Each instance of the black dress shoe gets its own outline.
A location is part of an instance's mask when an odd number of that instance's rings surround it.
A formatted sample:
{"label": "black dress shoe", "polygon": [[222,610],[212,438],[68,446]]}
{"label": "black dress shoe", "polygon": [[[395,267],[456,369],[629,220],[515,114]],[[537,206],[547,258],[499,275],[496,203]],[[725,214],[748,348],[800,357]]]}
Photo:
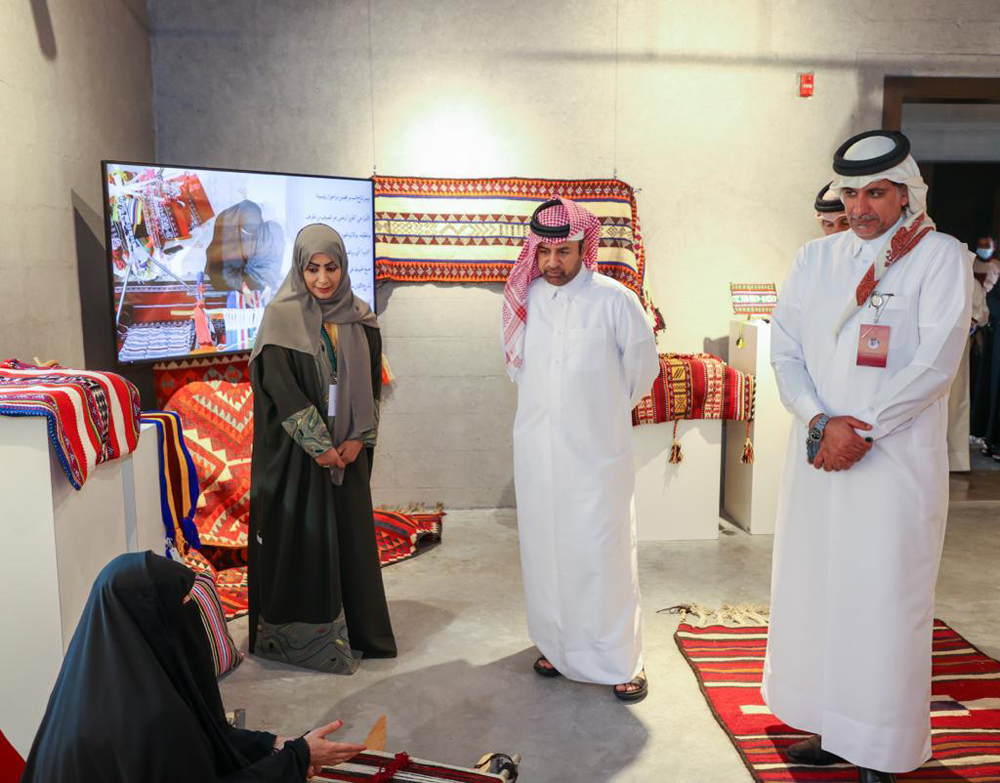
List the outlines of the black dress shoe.
{"label": "black dress shoe", "polygon": [[892,773],[882,772],[866,768],[859,767],[859,779],[860,783],[895,783],[896,779]]}
{"label": "black dress shoe", "polygon": [[821,736],[814,735],[805,740],[789,746],[786,750],[786,754],[793,763],[817,766],[825,766],[845,762],[842,758],[821,748]]}

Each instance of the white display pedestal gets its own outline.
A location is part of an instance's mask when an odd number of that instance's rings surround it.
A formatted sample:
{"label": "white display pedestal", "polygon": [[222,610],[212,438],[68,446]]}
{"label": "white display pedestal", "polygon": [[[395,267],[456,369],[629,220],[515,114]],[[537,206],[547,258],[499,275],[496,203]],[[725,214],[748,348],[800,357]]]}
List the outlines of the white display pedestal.
{"label": "white display pedestal", "polygon": [[[775,379],[769,362],[771,325],[765,322],[732,320],[730,324],[729,349],[729,365],[741,371],[754,374],[756,381],[755,418],[750,430],[754,451],[754,463],[746,466],[741,461],[746,435],[746,421],[727,421],[723,507],[726,514],[740,527],[753,534],[773,534],[776,518],[778,494],[784,464],[787,440],[793,417],[781,404]],[[742,347],[736,347],[741,332],[744,343]]]}
{"label": "white display pedestal", "polygon": [[39,417],[0,417],[0,496],[5,500],[0,533],[4,543],[0,550],[0,604],[6,632],[0,650],[0,728],[22,756],[26,756],[44,711],[63,658],[98,572],[116,555],[145,546],[163,554],[165,537],[160,509],[156,431],[151,425],[143,426],[135,454],[96,466],[80,491],[72,488],[49,443],[46,419]]}
{"label": "white display pedestal", "polygon": [[680,422],[678,435],[682,450],[683,461],[677,465],[668,462],[673,440],[673,422],[633,427],[632,434],[636,469],[635,506],[638,541],[709,539],[717,539],[719,534],[719,491],[721,476],[721,446],[722,422],[718,420],[685,420]]}

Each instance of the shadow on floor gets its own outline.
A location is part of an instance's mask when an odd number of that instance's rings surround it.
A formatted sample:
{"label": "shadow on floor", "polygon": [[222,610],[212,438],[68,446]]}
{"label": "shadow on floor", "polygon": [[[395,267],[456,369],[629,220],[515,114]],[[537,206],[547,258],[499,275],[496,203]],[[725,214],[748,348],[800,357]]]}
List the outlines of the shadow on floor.
{"label": "shadow on floor", "polygon": [[611,692],[611,687],[581,684],[561,679],[543,680],[530,669],[538,653],[533,647],[479,666],[466,660],[456,660],[386,677],[331,704],[321,721],[351,717],[353,735],[362,736],[381,714],[387,714],[387,752],[405,750],[413,755],[459,765],[471,765],[485,752],[521,753],[521,776],[524,781],[580,782],[581,769],[573,759],[587,759],[587,780],[609,780],[633,763],[648,741],[648,730]]}

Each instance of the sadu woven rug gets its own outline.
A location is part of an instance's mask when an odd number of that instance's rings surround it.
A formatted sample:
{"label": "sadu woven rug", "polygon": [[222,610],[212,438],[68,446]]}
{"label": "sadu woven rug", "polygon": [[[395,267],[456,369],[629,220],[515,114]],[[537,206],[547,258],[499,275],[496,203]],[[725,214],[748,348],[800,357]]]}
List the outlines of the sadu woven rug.
{"label": "sadu woven rug", "polygon": [[645,262],[634,189],[620,180],[564,180],[509,178],[475,179],[441,179],[378,176],[374,178],[375,202],[376,279],[416,282],[504,282],[521,249],[533,210],[556,194],[578,201],[601,219],[602,224],[598,257],[599,271],[623,283],[642,298]]}
{"label": "sadu woven rug", "polygon": [[[694,672],[702,692],[715,717],[733,743],[754,780],[763,783],[802,781],[822,783],[857,783],[857,768],[844,764],[820,768],[789,764],[783,749],[807,736],[781,723],[765,706],[759,690],[767,640],[767,626],[732,627],[714,626],[699,628],[682,622],[675,635],[676,644]],[[933,759],[916,771],[897,776],[897,780],[944,783],[1000,781],[1000,663],[985,655],[940,620],[934,621],[932,727]]]}
{"label": "sadu woven rug", "polygon": [[[411,558],[432,545],[441,541],[443,519],[445,512],[440,510],[430,513],[408,513],[380,510],[375,510],[374,517],[381,567]],[[211,558],[192,548],[185,556],[186,563],[194,570],[210,574],[215,580],[220,600],[228,621],[248,613],[248,597],[247,569],[245,565],[246,548],[218,548],[206,547]],[[230,559],[226,563],[219,559],[223,554]],[[218,569],[217,564],[224,566]]]}

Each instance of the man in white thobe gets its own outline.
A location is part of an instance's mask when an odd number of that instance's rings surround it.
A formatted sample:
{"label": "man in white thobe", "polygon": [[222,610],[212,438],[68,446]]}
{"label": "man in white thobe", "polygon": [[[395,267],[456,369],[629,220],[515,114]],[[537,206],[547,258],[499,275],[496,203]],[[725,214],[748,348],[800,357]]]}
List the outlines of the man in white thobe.
{"label": "man in white thobe", "polygon": [[617,698],[637,702],[647,693],[642,656],[633,497],[635,473],[631,443],[631,410],[654,382],[660,368],[652,329],[636,295],[618,282],[596,272],[600,221],[583,207],[567,199],[554,199],[537,209],[527,241],[505,287],[504,339],[507,370],[518,385],[518,404],[514,428],[514,467],[521,559],[530,636],[542,654],[533,667],[538,674],[612,685]]}
{"label": "man in white thobe", "polygon": [[848,230],[850,227],[843,203],[840,198],[839,194],[830,190],[831,182],[821,188],[814,201],[814,208],[816,212],[816,218],[824,235],[826,236]]}
{"label": "man in white thobe", "polygon": [[926,189],[903,134],[877,130],[852,138],[839,149],[833,164],[852,230],[810,242],[800,250],[774,310],[771,359],[783,404],[795,414],[782,482],[774,547],[771,619],[762,693],[768,706],[785,724],[817,735],[786,749],[796,764],[853,763],[863,783],[894,780],[893,774],[915,769],[930,758],[931,645],[934,595],[948,506],[948,462],[945,441],[949,389],[964,349],[970,317],[971,270],[960,242],[935,231],[924,206]]}

